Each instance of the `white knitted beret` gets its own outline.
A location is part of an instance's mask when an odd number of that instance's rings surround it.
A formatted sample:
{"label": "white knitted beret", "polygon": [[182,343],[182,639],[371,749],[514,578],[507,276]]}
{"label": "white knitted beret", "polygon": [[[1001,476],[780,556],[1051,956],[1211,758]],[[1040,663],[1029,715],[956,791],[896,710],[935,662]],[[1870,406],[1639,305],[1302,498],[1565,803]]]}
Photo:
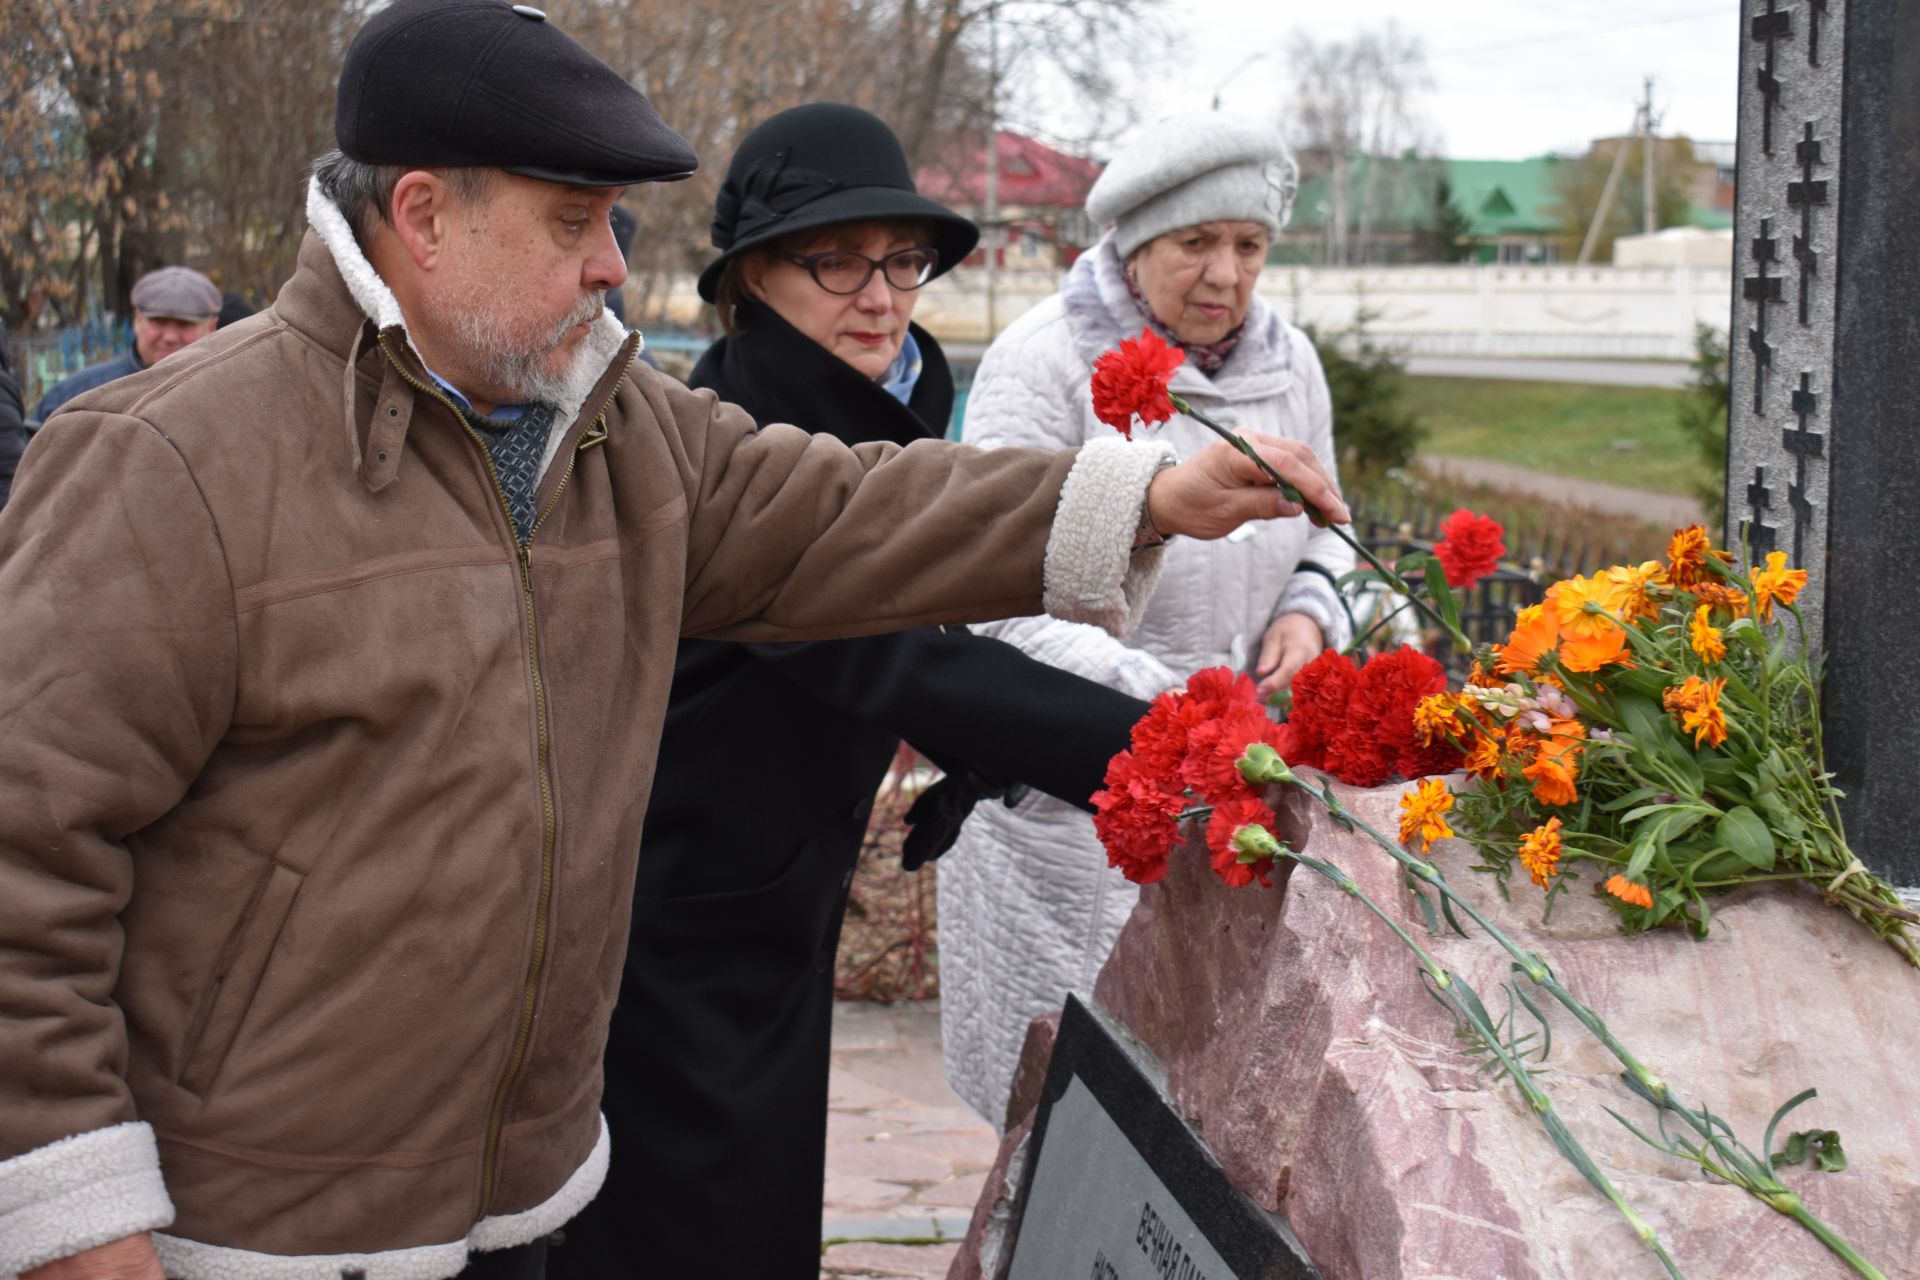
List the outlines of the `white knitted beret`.
{"label": "white knitted beret", "polygon": [[1156,236],[1183,227],[1216,220],[1258,221],[1276,236],[1288,219],[1297,185],[1298,169],[1278,129],[1254,120],[1217,112],[1195,112],[1170,117],[1150,126],[1107,166],[1089,192],[1085,208],[1096,225],[1115,224],[1117,252],[1124,258]]}

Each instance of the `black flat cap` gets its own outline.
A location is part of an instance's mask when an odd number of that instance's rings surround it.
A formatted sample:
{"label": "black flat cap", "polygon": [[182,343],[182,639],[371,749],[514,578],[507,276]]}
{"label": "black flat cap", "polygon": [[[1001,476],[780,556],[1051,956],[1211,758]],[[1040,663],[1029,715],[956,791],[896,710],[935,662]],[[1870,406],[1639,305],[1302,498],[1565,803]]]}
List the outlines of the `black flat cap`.
{"label": "black flat cap", "polygon": [[643,94],[550,22],[540,9],[499,0],[399,0],[367,21],[350,44],[342,68],[336,106],[336,140],[343,154],[362,163],[416,167],[494,167],[532,178],[575,186],[614,186],[686,178],[698,167],[690,145],[663,122]]}

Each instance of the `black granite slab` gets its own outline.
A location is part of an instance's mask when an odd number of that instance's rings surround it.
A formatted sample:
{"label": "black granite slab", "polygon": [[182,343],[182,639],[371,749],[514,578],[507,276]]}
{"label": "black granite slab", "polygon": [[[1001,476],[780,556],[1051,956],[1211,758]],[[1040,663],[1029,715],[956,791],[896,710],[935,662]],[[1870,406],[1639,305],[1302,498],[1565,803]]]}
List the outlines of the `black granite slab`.
{"label": "black granite slab", "polygon": [[1169,1103],[1162,1074],[1148,1051],[1102,1011],[1068,996],[1026,1159],[1007,1280],[1146,1280],[1319,1280],[1319,1275],[1282,1217],[1263,1210],[1230,1183],[1199,1136]]}

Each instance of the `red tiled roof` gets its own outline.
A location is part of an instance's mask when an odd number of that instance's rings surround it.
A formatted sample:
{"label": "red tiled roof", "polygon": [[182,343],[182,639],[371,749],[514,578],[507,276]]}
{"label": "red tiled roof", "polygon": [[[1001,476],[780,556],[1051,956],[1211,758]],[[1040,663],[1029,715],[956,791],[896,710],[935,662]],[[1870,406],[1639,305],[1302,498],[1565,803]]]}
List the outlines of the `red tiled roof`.
{"label": "red tiled roof", "polygon": [[[1033,138],[1002,129],[997,135],[999,168],[998,199],[1003,206],[1079,208],[1102,166],[1091,160],[1063,153]],[[916,174],[916,183],[924,196],[950,204],[983,206],[986,180],[984,148],[976,137],[953,149],[948,159],[934,162]]]}

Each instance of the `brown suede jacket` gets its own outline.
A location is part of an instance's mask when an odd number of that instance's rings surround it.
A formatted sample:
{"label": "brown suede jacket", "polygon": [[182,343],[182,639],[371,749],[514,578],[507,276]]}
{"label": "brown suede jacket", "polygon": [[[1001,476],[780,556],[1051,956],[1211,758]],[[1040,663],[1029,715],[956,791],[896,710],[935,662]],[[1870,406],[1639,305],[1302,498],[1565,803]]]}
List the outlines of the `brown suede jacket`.
{"label": "brown suede jacket", "polygon": [[[47,425],[27,454],[0,532],[0,1274],[152,1226],[173,1277],[450,1276],[473,1249],[500,1248],[552,1232],[593,1195],[609,1155],[597,1108],[603,1040],[624,950],[634,861],[679,636],[795,640],[1064,609],[1112,623],[1136,611],[1153,574],[1128,548],[1160,449],[1118,445],[1058,455],[928,444],[847,448],[828,436],[767,427],[638,363],[639,336],[596,330],[611,359],[545,469],[530,546],[519,549],[484,450],[417,358],[385,290],[326,206],[274,308],[145,371],[85,395]],[[740,740],[737,791],[712,802],[753,805],[756,777],[782,765]]]}

